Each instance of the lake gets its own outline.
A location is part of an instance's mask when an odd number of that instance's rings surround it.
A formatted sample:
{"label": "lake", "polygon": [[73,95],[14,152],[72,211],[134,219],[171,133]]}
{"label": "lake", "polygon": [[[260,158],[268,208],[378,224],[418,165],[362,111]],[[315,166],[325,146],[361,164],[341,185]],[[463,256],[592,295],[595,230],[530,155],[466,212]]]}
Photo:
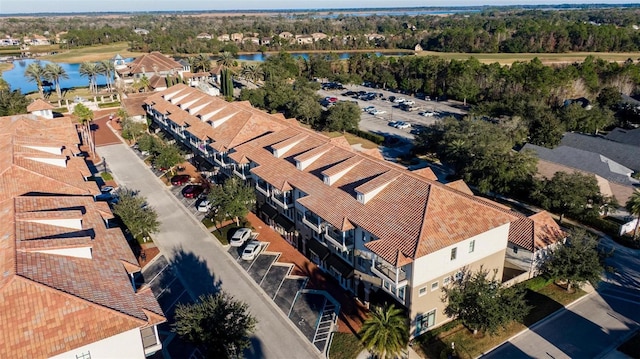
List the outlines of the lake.
{"label": "lake", "polygon": [[[13,69],[2,72],[2,78],[7,81],[12,90],[21,90],[23,94],[31,93],[38,91],[36,82],[29,82],[24,75],[25,70],[29,64],[38,61],[44,66],[51,62],[47,61],[34,59],[26,59],[22,60],[13,61]],[[77,63],[58,63],[66,72],[69,77],[68,79],[61,79],[60,84],[61,88],[88,87],[89,83],[88,78],[80,76],[79,69],[81,64]],[[98,85],[106,85],[106,77],[100,74],[97,78]],[[55,87],[52,86],[51,90],[55,92]],[[49,89],[46,85],[45,87],[45,91]],[[127,59],[124,61],[131,61],[131,59]]]}
{"label": "lake", "polygon": [[[365,54],[377,56],[404,56],[413,54],[413,52],[384,52],[386,53],[378,52],[327,52],[307,53],[301,52],[303,53],[290,53],[295,58],[300,58],[309,59],[310,56],[317,55],[324,55],[326,56],[332,53],[337,55],[339,59],[343,60],[348,59],[352,56],[356,54]],[[251,53],[249,54],[240,54],[236,57],[238,61],[256,61],[263,62],[268,57],[275,54],[267,53]]]}

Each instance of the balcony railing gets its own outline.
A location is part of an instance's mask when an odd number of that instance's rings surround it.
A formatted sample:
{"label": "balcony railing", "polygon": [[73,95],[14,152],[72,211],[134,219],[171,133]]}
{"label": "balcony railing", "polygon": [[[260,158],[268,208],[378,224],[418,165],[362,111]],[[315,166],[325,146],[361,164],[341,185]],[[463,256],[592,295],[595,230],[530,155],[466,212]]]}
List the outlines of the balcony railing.
{"label": "balcony railing", "polygon": [[257,181],[256,182],[256,189],[260,192],[266,196],[271,196],[268,184],[264,181],[263,180],[259,180]]}
{"label": "balcony railing", "polygon": [[400,286],[407,278],[406,271],[401,268],[394,267],[388,264],[377,261],[371,269],[373,273],[381,277],[381,278],[390,280],[391,282],[396,283]]}
{"label": "balcony railing", "polygon": [[152,354],[162,349],[162,344],[159,339],[156,327],[152,326],[153,327],[148,327],[141,329],[141,333],[144,351],[147,356]]}
{"label": "balcony railing", "polygon": [[310,228],[318,233],[322,232],[321,231],[321,224],[320,217],[311,211],[307,210],[304,214],[302,221]]}
{"label": "balcony railing", "polygon": [[285,192],[273,193],[272,198],[274,202],[284,209],[286,209],[290,208],[293,204],[293,197],[291,191],[287,191]]}
{"label": "balcony railing", "polygon": [[354,235],[352,229],[346,232],[342,232],[332,226],[328,226],[324,236],[326,240],[327,240],[332,244],[339,247],[344,251],[351,249],[353,249],[354,245]]}
{"label": "balcony railing", "polygon": [[216,152],[213,157],[216,164],[223,168],[230,166],[230,164],[226,155],[219,152]]}
{"label": "balcony railing", "polygon": [[249,174],[249,170],[248,165],[244,164],[240,165],[235,165],[234,168],[234,173],[242,179],[245,180],[247,179],[247,175]]}

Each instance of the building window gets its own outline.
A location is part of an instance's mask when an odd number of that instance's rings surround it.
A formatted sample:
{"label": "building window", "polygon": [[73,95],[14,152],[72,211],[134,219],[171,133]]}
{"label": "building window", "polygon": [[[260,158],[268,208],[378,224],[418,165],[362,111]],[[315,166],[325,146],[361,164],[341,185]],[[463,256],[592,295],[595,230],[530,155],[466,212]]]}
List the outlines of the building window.
{"label": "building window", "polygon": [[451,254],[450,258],[452,261],[456,259],[457,257],[457,247],[451,249]]}
{"label": "building window", "polygon": [[398,289],[398,295],[397,293],[398,298],[404,301],[405,297],[405,291],[406,287],[403,287]]}
{"label": "building window", "polygon": [[475,240],[471,240],[469,244],[469,253],[473,253],[475,249]]}
{"label": "building window", "polygon": [[427,292],[427,287],[423,287],[419,289],[419,296],[422,296],[426,294]]}
{"label": "building window", "polygon": [[431,284],[431,291],[434,291],[438,289],[439,285],[438,281],[437,281]]}
{"label": "building window", "polygon": [[448,277],[443,278],[443,286],[445,286],[449,285],[451,280],[451,276],[446,276]]}
{"label": "building window", "polygon": [[513,253],[516,254],[518,253],[518,247],[514,245],[513,248]]}
{"label": "building window", "polygon": [[426,331],[435,325],[436,311],[435,309],[431,311],[417,316],[417,325],[416,332],[418,333],[422,333]]}

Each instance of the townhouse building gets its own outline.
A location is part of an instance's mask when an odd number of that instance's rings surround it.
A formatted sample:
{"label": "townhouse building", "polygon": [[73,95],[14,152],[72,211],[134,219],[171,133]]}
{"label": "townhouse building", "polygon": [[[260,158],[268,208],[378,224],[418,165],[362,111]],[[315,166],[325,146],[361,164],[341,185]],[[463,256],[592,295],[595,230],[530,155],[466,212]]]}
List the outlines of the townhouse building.
{"label": "townhouse building", "polygon": [[0,335],[0,358],[144,358],[163,348],[156,327],[167,320],[149,287],[136,287],[135,280],[140,267],[120,229],[112,224],[114,217],[108,205],[94,199],[101,192],[95,182],[87,179],[92,175],[83,158],[78,156],[78,134],[70,118],[47,119],[32,115],[0,117],[0,224],[0,266],[4,275],[0,279],[0,324],[3,329]]}
{"label": "townhouse building", "polygon": [[501,279],[511,223],[520,217],[505,208],[461,190],[460,184],[448,185],[437,182],[430,171],[410,171],[368,153],[354,151],[343,137],[331,138],[300,126],[295,119],[286,119],[280,114],[268,114],[254,108],[247,102],[228,102],[204,94],[185,85],[177,85],[151,96],[145,102],[147,114],[157,125],[228,176],[237,176],[256,188],[258,214],[282,233],[286,239],[344,287],[365,300],[371,291],[384,291],[408,310],[411,323],[411,335],[415,336],[451,320],[443,313],[442,288],[462,277],[464,271],[485,268]]}

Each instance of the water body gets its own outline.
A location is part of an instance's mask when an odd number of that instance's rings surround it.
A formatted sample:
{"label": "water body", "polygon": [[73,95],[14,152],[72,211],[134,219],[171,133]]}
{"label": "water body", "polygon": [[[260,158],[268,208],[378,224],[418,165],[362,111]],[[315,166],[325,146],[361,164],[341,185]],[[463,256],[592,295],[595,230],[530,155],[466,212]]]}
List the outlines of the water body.
{"label": "water body", "polygon": [[[356,54],[371,55],[379,57],[382,56],[404,56],[414,54],[411,52],[384,52],[386,53],[378,52],[332,52],[332,53],[337,55],[339,59],[344,60],[348,59],[352,56]],[[252,53],[250,54],[239,54],[237,60],[240,61],[256,61],[263,62],[268,57],[272,55],[268,53],[265,54],[261,53]],[[330,52],[319,52],[317,53],[291,53],[292,57],[297,58],[301,58],[308,59],[312,56],[317,55],[323,56],[328,56]]]}
{"label": "water body", "polygon": [[344,12],[331,13],[319,15],[312,15],[313,18],[325,18],[334,19],[340,17],[359,17],[382,16],[408,16],[431,15],[440,15],[469,14],[478,13],[482,10],[474,9],[450,9],[448,10],[405,10],[388,11],[383,10],[379,11],[361,12],[354,12],[350,13]]}
{"label": "water body", "polygon": [[[12,90],[21,90],[23,94],[39,91],[35,82],[29,82],[24,75],[25,70],[29,64],[39,61],[43,67],[52,62],[41,60],[31,59],[13,61],[13,68],[2,73],[2,78],[7,81]],[[60,79],[60,84],[61,88],[88,87],[89,83],[88,78],[81,76],[79,72],[80,63],[58,63],[66,72],[69,77],[68,79]],[[106,85],[106,77],[100,74],[97,78],[98,85]],[[51,86],[50,90],[55,92],[55,87]],[[45,91],[49,90],[49,86],[45,86]],[[133,59],[125,59],[126,63]]]}

